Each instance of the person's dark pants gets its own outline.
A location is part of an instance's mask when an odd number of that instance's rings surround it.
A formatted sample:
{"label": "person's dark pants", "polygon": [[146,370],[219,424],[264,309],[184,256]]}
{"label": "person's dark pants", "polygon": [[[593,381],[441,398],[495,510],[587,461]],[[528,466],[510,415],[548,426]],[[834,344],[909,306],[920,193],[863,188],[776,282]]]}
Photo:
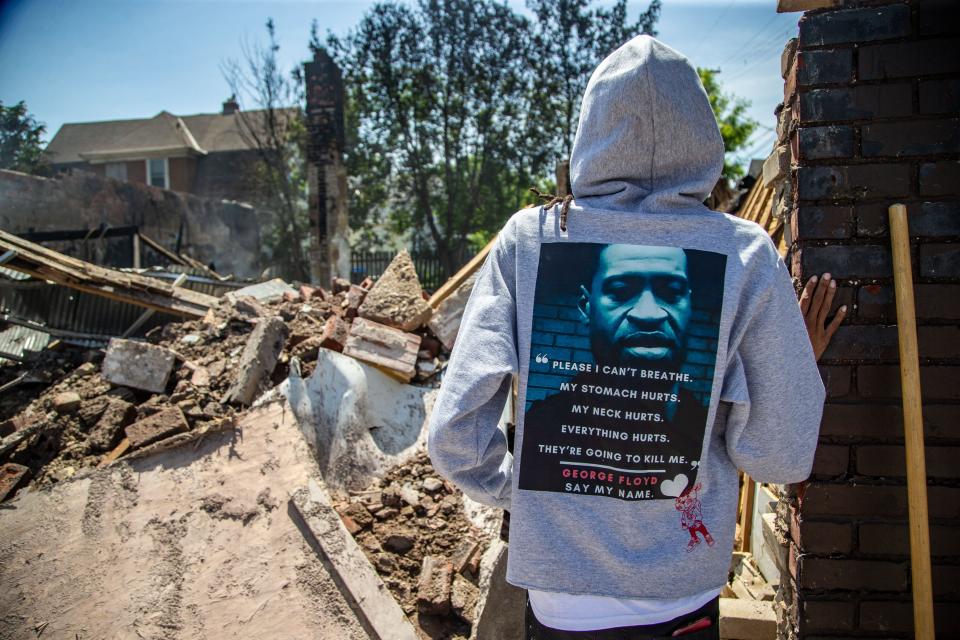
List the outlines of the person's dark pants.
{"label": "person's dark pants", "polygon": [[[677,637],[687,640],[719,640],[719,596],[695,611],[666,622],[648,625],[621,627],[592,631],[563,631],[544,626],[536,618],[528,599],[526,610],[526,620],[527,640],[657,640]],[[686,629],[703,618],[709,619],[710,623],[708,627],[674,636],[675,632]]]}

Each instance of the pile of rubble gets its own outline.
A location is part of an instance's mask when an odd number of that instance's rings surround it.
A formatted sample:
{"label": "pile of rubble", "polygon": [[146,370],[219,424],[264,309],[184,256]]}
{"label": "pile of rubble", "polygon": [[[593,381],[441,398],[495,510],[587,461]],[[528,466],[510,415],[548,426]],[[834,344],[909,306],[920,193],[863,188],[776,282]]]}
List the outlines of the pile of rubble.
{"label": "pile of rubble", "polygon": [[200,319],[168,324],[149,331],[143,340],[112,339],[105,352],[68,349],[42,352],[36,360],[14,367],[3,367],[3,381],[50,382],[48,386],[25,406],[13,403],[30,398],[29,392],[1,405],[0,430],[1,500],[30,481],[36,486],[45,487],[185,432],[206,432],[230,427],[239,412],[293,371],[302,377],[310,375],[320,349],[334,350],[371,365],[401,381],[434,384],[452,346],[462,309],[462,292],[431,307],[421,289],[409,254],[403,250],[375,283],[369,278],[358,286],[337,278],[329,290],[305,285],[295,288],[278,279],[229,292]]}
{"label": "pile of rubble", "polygon": [[426,455],[422,454],[409,464],[398,467],[367,490],[355,493],[349,500],[335,505],[344,523],[403,609],[430,637],[469,638],[474,620],[480,591],[478,585],[480,559],[489,542],[490,534],[475,527],[465,515],[460,492],[435,474]]}

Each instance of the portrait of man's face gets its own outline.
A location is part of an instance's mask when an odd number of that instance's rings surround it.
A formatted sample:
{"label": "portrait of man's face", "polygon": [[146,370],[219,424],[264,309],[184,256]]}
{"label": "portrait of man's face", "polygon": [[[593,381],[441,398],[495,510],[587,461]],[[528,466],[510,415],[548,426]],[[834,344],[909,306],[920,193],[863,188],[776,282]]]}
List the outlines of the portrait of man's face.
{"label": "portrait of man's face", "polygon": [[591,349],[597,362],[636,366],[653,365],[679,365],[684,359],[687,326],[691,316],[691,291],[687,270],[687,257],[683,250],[677,248],[614,244],[608,246],[600,253],[596,270],[589,289],[581,285],[580,311],[589,324]]}

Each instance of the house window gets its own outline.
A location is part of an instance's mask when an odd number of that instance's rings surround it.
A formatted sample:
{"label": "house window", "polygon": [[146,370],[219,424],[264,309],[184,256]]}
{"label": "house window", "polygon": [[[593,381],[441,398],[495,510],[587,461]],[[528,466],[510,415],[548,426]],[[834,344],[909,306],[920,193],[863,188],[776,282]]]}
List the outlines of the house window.
{"label": "house window", "polygon": [[148,185],[164,188],[169,188],[169,177],[167,160],[164,158],[152,158],[147,160],[147,171]]}
{"label": "house window", "polygon": [[127,181],[127,166],[125,162],[105,163],[105,173],[106,177],[122,181]]}

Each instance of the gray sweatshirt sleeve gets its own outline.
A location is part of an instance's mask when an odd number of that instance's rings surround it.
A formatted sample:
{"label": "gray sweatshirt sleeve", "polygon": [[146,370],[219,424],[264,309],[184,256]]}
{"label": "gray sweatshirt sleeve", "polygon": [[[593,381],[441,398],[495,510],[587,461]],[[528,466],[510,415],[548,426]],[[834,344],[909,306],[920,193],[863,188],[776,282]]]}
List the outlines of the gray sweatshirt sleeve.
{"label": "gray sweatshirt sleeve", "polygon": [[509,508],[513,460],[507,449],[506,435],[498,426],[505,403],[511,390],[512,374],[518,371],[516,320],[515,247],[511,222],[507,224],[490,252],[478,275],[464,312],[456,341],[430,421],[428,440],[428,450],[435,469],[476,501],[499,508]]}
{"label": "gray sweatshirt sleeve", "polygon": [[802,481],[809,476],[817,443],[825,393],[791,280],[784,262],[777,256],[774,276],[755,302],[729,362],[721,399],[732,403],[726,427],[726,449],[732,461],[755,480],[761,482],[786,483]]}

